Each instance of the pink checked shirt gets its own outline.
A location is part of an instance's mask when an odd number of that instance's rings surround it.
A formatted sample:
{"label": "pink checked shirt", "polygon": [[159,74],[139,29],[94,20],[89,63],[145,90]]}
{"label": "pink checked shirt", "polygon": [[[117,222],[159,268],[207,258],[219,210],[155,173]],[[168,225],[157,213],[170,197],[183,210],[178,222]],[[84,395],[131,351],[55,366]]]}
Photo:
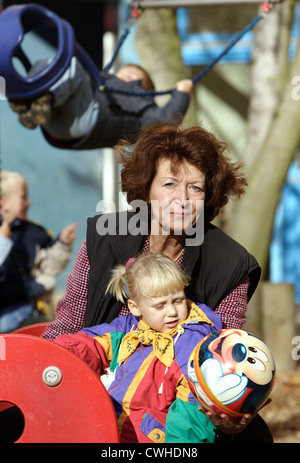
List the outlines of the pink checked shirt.
{"label": "pink checked shirt", "polygon": [[[56,310],[56,319],[48,325],[47,329],[43,337],[49,339],[54,339],[60,335],[66,333],[75,333],[84,327],[87,298],[89,275],[89,271],[90,267],[86,247],[86,242],[83,242],[72,271],[68,277],[64,296],[59,300]],[[247,308],[247,295],[249,283],[249,278],[245,277],[241,282],[232,292],[227,295],[215,310],[221,317],[223,328],[234,328],[241,329],[246,320],[245,315]],[[123,307],[118,315],[125,315],[128,311],[127,307]],[[147,240],[144,247],[143,252],[146,252],[149,248],[149,241]],[[178,260],[178,265],[181,265],[183,256]]]}

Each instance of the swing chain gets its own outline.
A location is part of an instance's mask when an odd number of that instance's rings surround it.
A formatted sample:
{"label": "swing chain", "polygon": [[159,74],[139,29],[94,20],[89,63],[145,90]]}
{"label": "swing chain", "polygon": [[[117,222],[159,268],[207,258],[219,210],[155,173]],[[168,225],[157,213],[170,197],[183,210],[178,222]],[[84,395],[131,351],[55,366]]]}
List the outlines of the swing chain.
{"label": "swing chain", "polygon": [[[108,72],[112,66],[115,60],[116,59],[120,49],[128,35],[133,24],[140,16],[142,14],[142,10],[136,7],[133,7],[129,18],[127,22],[127,24],[120,38],[118,43],[111,60],[103,69],[106,72]],[[100,92],[104,92],[106,89],[105,82],[103,81],[99,83],[98,87],[100,91]]]}

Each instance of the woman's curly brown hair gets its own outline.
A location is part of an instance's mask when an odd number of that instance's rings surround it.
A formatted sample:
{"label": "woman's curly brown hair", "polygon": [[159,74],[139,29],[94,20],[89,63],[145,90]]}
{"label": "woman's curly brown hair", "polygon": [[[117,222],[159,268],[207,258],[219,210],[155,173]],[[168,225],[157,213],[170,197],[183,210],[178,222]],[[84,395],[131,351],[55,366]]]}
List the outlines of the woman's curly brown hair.
{"label": "woman's curly brown hair", "polygon": [[158,162],[162,159],[170,159],[172,172],[175,175],[184,161],[196,167],[204,174],[206,179],[205,192],[205,220],[210,221],[216,217],[220,209],[227,204],[229,197],[239,196],[244,193],[247,182],[242,170],[243,164],[239,162],[232,162],[228,155],[228,148],[226,144],[220,141],[211,133],[201,127],[181,128],[171,123],[160,123],[149,126],[145,126],[140,133],[135,143],[130,143],[125,140],[120,142],[116,149],[120,156],[119,161],[123,166],[121,174],[122,191],[127,194],[127,201],[130,202],[137,199],[147,201],[149,200],[149,193],[152,182],[157,172]]}

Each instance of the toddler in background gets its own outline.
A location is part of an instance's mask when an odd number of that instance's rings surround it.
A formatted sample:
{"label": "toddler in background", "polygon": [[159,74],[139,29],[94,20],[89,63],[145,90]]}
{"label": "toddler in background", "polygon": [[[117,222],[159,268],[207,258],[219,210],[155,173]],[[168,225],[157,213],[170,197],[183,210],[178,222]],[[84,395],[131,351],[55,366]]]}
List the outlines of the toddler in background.
{"label": "toddler in background", "polygon": [[28,190],[25,178],[17,172],[3,171],[0,174],[1,196],[0,201],[2,222],[0,228],[0,333],[5,333],[13,331],[23,325],[33,323],[45,318],[39,314],[45,314],[53,290],[55,286],[55,276],[61,273],[70,260],[72,253],[71,246],[76,237],[75,229],[78,224],[70,224],[62,231],[57,239],[53,239],[45,228],[40,225],[28,220],[27,213],[31,203],[28,198]]}

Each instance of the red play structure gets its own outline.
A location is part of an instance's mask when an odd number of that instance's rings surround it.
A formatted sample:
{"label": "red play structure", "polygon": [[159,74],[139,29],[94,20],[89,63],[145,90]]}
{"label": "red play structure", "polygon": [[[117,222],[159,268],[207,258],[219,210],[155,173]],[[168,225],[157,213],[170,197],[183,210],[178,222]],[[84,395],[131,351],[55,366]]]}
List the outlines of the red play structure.
{"label": "red play structure", "polygon": [[96,373],[82,360],[64,348],[50,341],[39,337],[45,329],[44,323],[23,328],[11,334],[0,335],[0,410],[6,410],[12,406],[23,414],[24,422],[24,429],[16,441],[22,443],[118,443],[119,439],[116,415],[111,399]]}

